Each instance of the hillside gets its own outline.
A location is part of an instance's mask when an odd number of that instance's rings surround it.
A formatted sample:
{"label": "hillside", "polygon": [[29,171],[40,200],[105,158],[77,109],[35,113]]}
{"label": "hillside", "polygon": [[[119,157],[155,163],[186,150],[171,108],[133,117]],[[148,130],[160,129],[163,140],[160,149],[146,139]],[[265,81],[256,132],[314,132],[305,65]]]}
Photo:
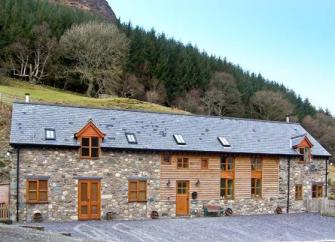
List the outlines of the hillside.
{"label": "hillside", "polygon": [[104,17],[110,21],[113,22],[117,22],[117,20],[116,16],[114,12],[106,0],[49,0],[49,1],[62,4],[73,7],[83,10],[88,11],[90,11],[96,14],[98,14]]}
{"label": "hillside", "polygon": [[125,109],[130,109],[160,112],[187,113],[187,112],[181,110],[163,106],[156,104],[133,99],[116,97],[100,98],[92,98],[69,91],[65,91],[47,86],[30,84],[26,82],[10,78],[0,76],[0,94],[2,94],[2,101],[5,103],[10,105],[14,100],[24,100],[25,93],[30,93],[32,102],[44,102],[51,103],[75,105],[93,107],[101,107]]}

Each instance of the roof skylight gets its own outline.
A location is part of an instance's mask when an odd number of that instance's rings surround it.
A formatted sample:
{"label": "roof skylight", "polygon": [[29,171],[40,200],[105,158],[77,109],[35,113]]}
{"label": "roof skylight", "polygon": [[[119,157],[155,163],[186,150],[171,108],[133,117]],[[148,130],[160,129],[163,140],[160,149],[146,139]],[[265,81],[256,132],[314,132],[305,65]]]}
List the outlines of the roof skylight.
{"label": "roof skylight", "polygon": [[136,137],[134,133],[125,133],[127,140],[129,144],[137,144],[137,142]]}
{"label": "roof skylight", "polygon": [[220,142],[222,146],[226,147],[230,147],[231,146],[227,139],[226,138],[221,136],[222,137],[218,137],[218,139]]}
{"label": "roof skylight", "polygon": [[173,135],[173,136],[175,140],[178,145],[186,145],[186,143],[182,135],[176,134]]}
{"label": "roof skylight", "polygon": [[55,130],[53,129],[45,129],[45,139],[48,140],[54,140],[56,139]]}

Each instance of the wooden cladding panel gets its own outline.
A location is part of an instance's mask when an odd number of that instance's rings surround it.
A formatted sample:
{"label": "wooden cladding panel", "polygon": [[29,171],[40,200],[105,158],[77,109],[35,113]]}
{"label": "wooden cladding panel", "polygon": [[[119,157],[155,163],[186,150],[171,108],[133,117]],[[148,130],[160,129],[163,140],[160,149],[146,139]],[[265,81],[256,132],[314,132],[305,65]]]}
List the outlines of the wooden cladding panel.
{"label": "wooden cladding panel", "polygon": [[264,158],[263,160],[262,175],[262,197],[264,198],[277,197],[279,192],[279,160],[275,158]]}
{"label": "wooden cladding panel", "polygon": [[[161,164],[161,174],[160,185],[161,183],[160,196],[160,200],[168,200],[175,201],[176,197],[176,180],[186,180],[190,181],[190,193],[197,191],[199,200],[203,200],[220,199],[220,179],[224,172],[221,172],[220,165],[220,156],[184,155],[173,155],[171,158],[171,164]],[[237,199],[246,199],[251,198],[251,157],[235,157],[234,190],[234,197]],[[267,198],[278,196],[279,186],[279,158],[274,158],[264,157],[262,164],[262,171],[259,173],[262,180],[262,197]],[[189,168],[182,169],[182,168],[177,169],[177,157],[189,157]],[[209,158],[208,169],[201,169],[201,158]],[[196,186],[198,179],[200,180],[200,185]],[[170,186],[166,185],[170,180]]]}
{"label": "wooden cladding panel", "polygon": [[[171,164],[161,164],[160,195],[160,200],[170,200],[175,201],[176,197],[176,180],[186,180],[190,181],[189,186],[190,190],[190,194],[194,191],[198,191],[198,199],[201,200],[220,199],[220,156],[196,155],[172,155],[171,160]],[[189,158],[189,168],[177,168],[177,157],[185,157]],[[201,168],[201,160],[204,158],[208,158],[208,168],[204,169]],[[170,179],[170,185],[168,186],[166,185]],[[196,184],[199,179],[200,183],[198,186]]]}
{"label": "wooden cladding panel", "polygon": [[237,199],[250,198],[251,196],[251,162],[250,158],[246,157],[236,157],[235,160],[235,193],[234,197]]}

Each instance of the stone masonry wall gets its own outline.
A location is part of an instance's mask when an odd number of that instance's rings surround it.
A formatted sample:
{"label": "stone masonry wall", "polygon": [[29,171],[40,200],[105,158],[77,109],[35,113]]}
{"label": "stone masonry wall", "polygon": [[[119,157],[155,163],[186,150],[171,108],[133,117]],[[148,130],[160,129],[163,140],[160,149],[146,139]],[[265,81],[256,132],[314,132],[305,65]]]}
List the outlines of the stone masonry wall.
{"label": "stone masonry wall", "polygon": [[[145,218],[150,216],[151,209],[158,207],[156,203],[159,196],[160,159],[158,154],[148,153],[136,153],[109,151],[103,151],[99,160],[80,160],[77,149],[44,149],[30,148],[20,150],[20,212],[19,216],[21,221],[30,221],[34,212],[41,212],[44,219],[51,221],[62,221],[77,220],[78,202],[78,179],[75,177],[101,177],[101,217],[103,218],[107,212],[113,212],[113,218],[120,219],[126,219]],[[25,177],[30,175],[39,176],[49,176],[49,204],[26,204],[26,181]],[[147,177],[147,193],[148,203],[128,203],[128,177],[135,177]],[[14,165],[11,176],[11,197],[12,219],[15,220],[16,199],[16,168]]]}
{"label": "stone masonry wall", "polygon": [[[175,217],[175,201],[159,201],[160,183],[160,157],[159,153],[139,152],[103,151],[99,160],[80,160],[77,149],[50,149],[26,148],[20,150],[20,221],[30,221],[34,212],[41,212],[44,218],[50,221],[62,221],[77,220],[78,200],[78,177],[101,177],[101,219],[105,216],[106,212],[112,212],[115,219],[128,219],[149,218],[152,210],[158,211],[160,216]],[[232,208],[235,214],[245,215],[250,214],[270,214],[275,212],[276,207],[281,207],[283,212],[286,212],[287,196],[287,158],[281,158],[279,164],[279,195],[265,199],[237,199],[229,201],[219,200],[204,201],[192,199],[190,193],[190,215],[202,214],[202,208],[204,204],[214,204]],[[296,160],[291,160],[290,177],[290,212],[301,212],[306,211],[320,199],[311,199],[312,184],[316,182],[325,182],[325,159],[315,159],[303,165]],[[26,182],[25,176],[49,176],[49,204],[25,204]],[[147,177],[147,203],[128,203],[128,177]],[[16,202],[16,170],[14,161],[11,176],[11,202],[12,219],[15,220]],[[304,199],[300,201],[295,201],[295,184],[303,184]],[[17,156],[13,154],[13,161]],[[221,178],[218,177],[218,185]]]}

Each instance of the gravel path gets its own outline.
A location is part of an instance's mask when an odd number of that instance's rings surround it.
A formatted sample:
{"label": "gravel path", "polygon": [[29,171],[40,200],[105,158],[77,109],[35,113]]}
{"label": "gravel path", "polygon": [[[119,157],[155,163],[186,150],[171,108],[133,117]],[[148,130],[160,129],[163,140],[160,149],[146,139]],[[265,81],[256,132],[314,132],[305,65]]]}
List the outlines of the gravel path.
{"label": "gravel path", "polygon": [[45,226],[47,231],[62,232],[71,232],[73,236],[77,236],[95,240],[112,241],[147,242],[153,241],[164,242],[190,241],[194,242],[199,241],[300,241],[335,241],[335,218],[329,217],[323,217],[317,214],[305,214],[275,215],[236,216],[228,217],[202,218],[186,219],[167,219],[132,221],[96,221],[80,222],[50,223],[38,224]]}
{"label": "gravel path", "polygon": [[50,232],[38,231],[34,229],[23,228],[15,225],[4,225],[0,223],[0,242],[92,242],[92,239],[89,239],[81,237],[70,237]]}

